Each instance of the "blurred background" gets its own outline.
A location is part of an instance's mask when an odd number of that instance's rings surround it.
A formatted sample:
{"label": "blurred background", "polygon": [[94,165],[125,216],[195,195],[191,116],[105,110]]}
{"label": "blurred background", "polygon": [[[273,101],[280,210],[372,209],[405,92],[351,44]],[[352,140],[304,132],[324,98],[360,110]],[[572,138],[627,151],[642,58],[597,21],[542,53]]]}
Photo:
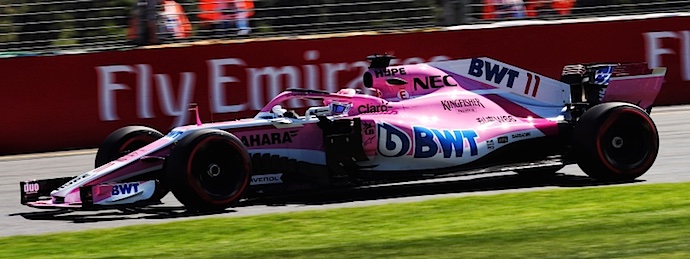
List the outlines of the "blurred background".
{"label": "blurred background", "polygon": [[127,49],[165,43],[184,43],[218,39],[243,39],[369,31],[386,32],[432,29],[455,25],[491,23],[501,21],[562,19],[566,18],[603,17],[614,15],[687,11],[690,1],[628,0],[383,0],[376,1],[352,0],[224,0],[123,0],[48,0],[37,2],[29,2],[21,0],[0,0],[0,56],[7,57]]}

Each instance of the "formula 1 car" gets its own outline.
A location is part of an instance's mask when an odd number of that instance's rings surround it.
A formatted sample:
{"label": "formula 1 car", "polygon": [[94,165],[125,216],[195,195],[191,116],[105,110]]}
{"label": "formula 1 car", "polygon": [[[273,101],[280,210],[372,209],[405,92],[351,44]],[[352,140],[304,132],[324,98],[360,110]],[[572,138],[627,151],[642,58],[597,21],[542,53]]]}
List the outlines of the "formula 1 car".
{"label": "formula 1 car", "polygon": [[[658,131],[648,113],[660,89],[665,73],[665,68],[648,69],[646,64],[581,64],[565,66],[560,81],[485,57],[408,65],[390,66],[392,55],[369,56],[370,68],[363,76],[364,90],[344,89],[336,93],[299,89],[288,89],[271,100],[254,118],[202,124],[197,113],[196,124],[175,128],[166,135],[145,126],[130,126],[119,129],[108,135],[97,151],[94,169],[75,177],[20,182],[21,203],[36,208],[97,209],[144,206],[157,203],[170,191],[187,209],[197,211],[219,210],[235,205],[240,199],[307,189],[346,187],[512,170],[521,174],[554,173],[566,165],[576,163],[591,178],[605,180],[631,180],[643,175],[655,161],[659,146]],[[282,107],[296,100],[316,101],[322,105],[307,108],[302,115]]]}

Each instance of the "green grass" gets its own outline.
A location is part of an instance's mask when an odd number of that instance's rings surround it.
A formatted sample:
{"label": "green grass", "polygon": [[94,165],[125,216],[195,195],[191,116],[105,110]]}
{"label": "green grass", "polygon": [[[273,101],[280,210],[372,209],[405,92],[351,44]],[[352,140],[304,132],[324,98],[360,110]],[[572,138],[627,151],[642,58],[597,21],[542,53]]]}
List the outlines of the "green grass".
{"label": "green grass", "polygon": [[[0,239],[0,258],[263,258],[500,258],[690,258],[690,183],[565,189],[522,193],[442,199],[413,203],[318,211],[286,213],[247,217],[234,217],[193,220],[156,225],[131,226],[122,228],[37,236],[15,236]],[[51,224],[38,220],[35,224]]]}

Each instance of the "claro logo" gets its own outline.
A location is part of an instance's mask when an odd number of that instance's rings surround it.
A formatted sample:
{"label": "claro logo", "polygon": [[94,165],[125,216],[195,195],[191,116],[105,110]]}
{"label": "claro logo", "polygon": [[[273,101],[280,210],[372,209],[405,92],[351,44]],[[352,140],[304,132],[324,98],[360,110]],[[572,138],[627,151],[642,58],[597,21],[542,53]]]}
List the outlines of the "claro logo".
{"label": "claro logo", "polygon": [[[100,119],[104,121],[119,121],[118,110],[128,110],[133,107],[117,107],[118,98],[134,98],[137,118],[156,118],[155,111],[159,110],[166,116],[175,117],[174,126],[182,125],[189,122],[188,104],[197,100],[209,100],[211,113],[228,113],[252,110],[259,110],[272,98],[287,88],[302,88],[334,92],[341,88],[362,88],[361,75],[368,70],[369,63],[365,61],[349,63],[318,63],[320,53],[316,50],[304,51],[302,65],[276,67],[272,66],[262,67],[250,67],[245,60],[238,58],[226,58],[206,60],[207,75],[198,75],[194,72],[179,72],[178,86],[173,85],[170,74],[162,73],[152,73],[155,69],[149,64],[117,65],[99,66],[95,68],[98,80],[98,106]],[[402,60],[393,60],[390,65],[422,63],[428,61],[421,58],[415,57]],[[319,105],[314,101],[304,101],[295,99],[287,103],[292,108],[299,108],[309,105]],[[448,60],[446,56],[436,56],[429,59],[430,62]],[[207,77],[208,85],[202,86],[198,85],[198,78]],[[160,109],[154,108],[154,102],[157,98]],[[345,72],[349,78],[339,78]],[[208,96],[198,96],[199,93],[208,93]],[[137,79],[127,81],[132,75]],[[239,98],[237,93],[247,93]],[[126,91],[133,92],[126,94],[117,94]]]}
{"label": "claro logo", "polygon": [[358,106],[357,111],[360,113],[381,113],[388,112],[393,107],[384,104],[378,105],[373,105],[365,104],[367,105],[362,105]]}

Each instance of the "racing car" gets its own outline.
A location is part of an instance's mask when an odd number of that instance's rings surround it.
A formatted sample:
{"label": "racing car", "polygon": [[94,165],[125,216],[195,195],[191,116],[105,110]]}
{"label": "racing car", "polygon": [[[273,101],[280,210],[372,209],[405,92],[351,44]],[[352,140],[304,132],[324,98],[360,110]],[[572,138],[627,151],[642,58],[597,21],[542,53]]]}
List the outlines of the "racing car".
{"label": "racing car", "polygon": [[[505,171],[512,171],[522,174],[552,174],[569,164],[577,164],[588,176],[597,180],[630,180],[640,177],[652,166],[658,153],[659,141],[656,126],[648,114],[662,86],[665,68],[649,69],[645,63],[596,63],[565,65],[560,81],[486,57],[392,66],[392,55],[371,55],[369,70],[363,74],[363,89],[343,89],[334,93],[315,90],[288,89],[276,96],[252,118],[202,124],[196,109],[196,123],[175,128],[165,135],[155,129],[143,126],[129,126],[118,129],[107,136],[97,151],[94,169],[74,177],[25,181],[20,183],[21,203],[30,207],[84,210],[146,206],[160,203],[160,199],[170,192],[190,211],[221,210],[235,205],[243,199],[301,190],[337,188]],[[300,111],[284,109],[296,101],[319,104]]]}

